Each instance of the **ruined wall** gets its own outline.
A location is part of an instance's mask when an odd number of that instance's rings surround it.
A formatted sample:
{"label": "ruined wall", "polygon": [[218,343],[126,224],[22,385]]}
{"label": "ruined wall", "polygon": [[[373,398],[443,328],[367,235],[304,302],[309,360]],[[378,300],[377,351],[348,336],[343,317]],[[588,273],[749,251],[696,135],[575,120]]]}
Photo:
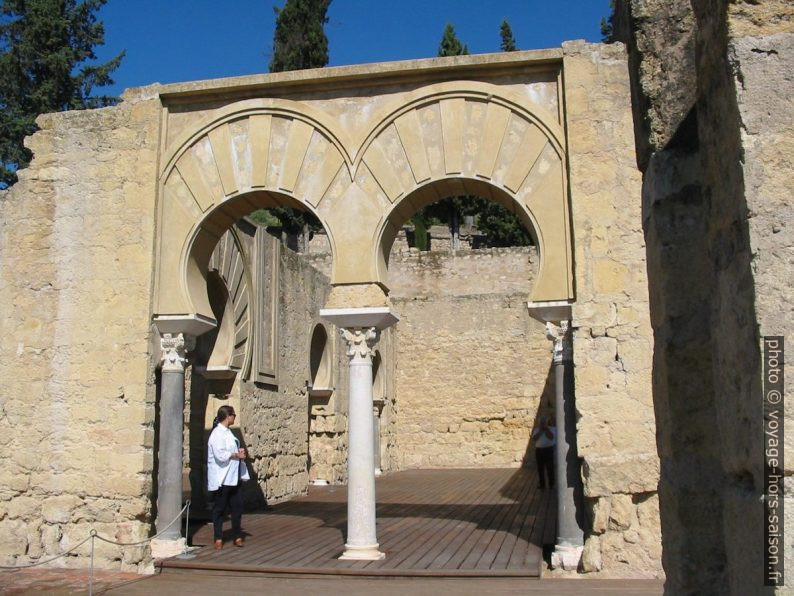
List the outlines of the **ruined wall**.
{"label": "ruined wall", "polygon": [[[0,196],[0,438],[6,457],[0,469],[0,564],[19,565],[60,554],[88,536],[91,527],[109,539],[131,543],[148,537],[150,529],[153,453],[154,394],[149,359],[149,338],[159,101],[146,100],[105,109],[40,116],[40,131],[27,141],[35,156],[32,165],[19,173],[20,182]],[[120,548],[97,542],[95,565],[133,571],[148,564],[148,548]],[[91,545],[87,543],[57,565],[87,566]]]}
{"label": "ruined wall", "polygon": [[334,476],[328,480],[343,481],[345,473],[346,429],[345,401],[347,382],[346,358],[343,350],[336,350],[334,403],[331,407],[333,418],[329,415],[322,422],[315,419],[309,436],[309,400],[307,386],[309,379],[309,346],[312,329],[319,321],[319,310],[325,303],[330,287],[327,279],[292,251],[282,247],[279,278],[279,364],[277,388],[245,382],[241,387],[241,429],[248,445],[252,469],[267,502],[274,503],[306,493],[309,481],[308,455],[310,442],[330,443],[334,448],[313,446],[314,463],[332,471]]}
{"label": "ruined wall", "polygon": [[[660,486],[666,589],[672,593],[712,592],[743,594],[763,591],[763,434],[760,335],[784,335],[789,341],[793,318],[790,305],[791,198],[789,153],[794,141],[791,97],[792,91],[794,8],[787,2],[680,2],[672,10],[686,15],[692,26],[678,32],[679,38],[661,38],[657,29],[636,18],[622,34],[630,39],[655,38],[651,47],[634,44],[635,62],[667,61],[683,43],[692,48],[681,68],[665,73],[632,72],[636,80],[635,109],[649,103],[637,94],[650,97],[650,107],[675,100],[664,94],[654,96],[652,90],[663,76],[694,99],[679,112],[688,116],[664,123],[670,134],[663,142],[652,143],[643,185],[644,226],[648,247],[648,269],[655,341],[653,390],[659,426],[657,441],[663,464]],[[634,0],[621,9],[629,13],[655,10],[655,3]],[[783,550],[789,571],[792,563],[792,515],[787,516],[788,541]],[[791,462],[787,462],[786,483],[790,494]],[[637,145],[648,144],[648,139],[638,138]]]}
{"label": "ruined wall", "polygon": [[542,325],[530,319],[525,305],[538,261],[534,247],[462,251],[456,256],[443,253],[391,253],[389,277],[392,303],[402,319],[394,329],[396,375],[395,379],[394,456],[397,468],[521,466],[525,461],[534,466],[529,438],[543,401],[546,414],[553,400],[553,378],[549,378],[551,362],[550,347]]}
{"label": "ruined wall", "polygon": [[583,559],[583,570],[615,575],[653,575],[661,572],[657,490],[659,466],[655,442],[655,426],[651,388],[651,330],[649,322],[645,253],[641,227],[640,178],[635,166],[628,74],[623,45],[601,46],[572,41],[563,45],[566,112],[575,268],[576,302],[573,307],[575,383],[579,456],[583,459],[582,475],[589,522]]}
{"label": "ruined wall", "polygon": [[[209,353],[214,349],[215,335],[212,331],[198,338],[192,361],[193,367],[187,377],[187,393],[185,409],[184,453],[185,473],[190,478],[191,492],[189,496],[195,508],[192,515],[207,515],[206,488],[206,446],[213,419],[219,406],[229,403],[239,414],[232,430],[249,450],[248,464],[253,480],[244,486],[246,506],[253,509],[305,494],[310,480],[321,478],[341,484],[346,476],[346,402],[342,397],[347,388],[346,360],[337,340],[338,331],[328,324],[331,394],[314,401],[310,394],[310,342],[314,327],[321,323],[318,315],[328,296],[330,285],[326,277],[262,228],[238,223],[234,226],[243,251],[245,266],[253,275],[254,292],[266,295],[274,282],[278,286],[276,296],[278,378],[276,385],[256,382],[254,372],[242,369],[232,379],[205,377],[203,371]],[[255,267],[258,258],[271,259],[274,252],[278,253],[278,269],[274,276]],[[257,319],[254,305],[248,303],[245,317]],[[255,255],[259,243],[262,247],[262,255]],[[250,338],[250,344],[261,344],[257,338]],[[238,341],[245,332],[237,328]],[[269,309],[263,316],[271,317]],[[262,233],[265,239],[255,239]]]}

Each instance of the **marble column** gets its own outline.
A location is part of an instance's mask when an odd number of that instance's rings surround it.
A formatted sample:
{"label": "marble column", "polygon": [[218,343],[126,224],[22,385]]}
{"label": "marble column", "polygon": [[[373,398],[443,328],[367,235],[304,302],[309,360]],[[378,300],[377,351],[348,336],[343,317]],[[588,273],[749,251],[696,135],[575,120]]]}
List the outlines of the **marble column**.
{"label": "marble column", "polygon": [[555,468],[557,503],[557,537],[555,550],[552,554],[552,566],[567,569],[577,569],[583,549],[582,498],[582,485],[576,439],[576,415],[574,394],[573,353],[571,330],[568,321],[562,321],[558,326],[550,322],[546,322],[546,337],[553,342],[553,360],[555,376],[555,408],[557,435],[555,450]]}
{"label": "marble column", "polygon": [[348,344],[349,370],[348,430],[348,529],[345,550],[339,559],[356,560],[376,560],[384,558],[385,554],[379,551],[376,532],[376,511],[373,406],[373,346],[377,342],[380,331],[397,323],[400,317],[387,306],[371,307],[328,308],[320,311],[321,318],[337,326]]}
{"label": "marble column", "polygon": [[348,444],[348,512],[347,539],[344,552],[339,559],[348,560],[378,560],[385,556],[379,549],[376,533],[375,462],[373,446],[374,438],[372,376],[372,364],[373,348],[378,339],[379,332],[375,327],[365,328],[343,328],[341,332],[348,345],[349,371]]}
{"label": "marble column", "polygon": [[152,543],[153,556],[158,558],[183,552],[184,540],[181,535],[181,520],[172,521],[179,516],[182,506],[183,436],[183,417],[185,390],[185,368],[187,364],[186,353],[195,346],[195,337],[181,333],[166,333],[160,339],[162,352],[159,415],[158,483],[157,516],[155,525],[159,538]]}
{"label": "marble column", "polygon": [[375,470],[374,468],[375,476],[382,476],[380,428],[380,419],[384,404],[383,400],[375,400],[373,408],[373,453]]}

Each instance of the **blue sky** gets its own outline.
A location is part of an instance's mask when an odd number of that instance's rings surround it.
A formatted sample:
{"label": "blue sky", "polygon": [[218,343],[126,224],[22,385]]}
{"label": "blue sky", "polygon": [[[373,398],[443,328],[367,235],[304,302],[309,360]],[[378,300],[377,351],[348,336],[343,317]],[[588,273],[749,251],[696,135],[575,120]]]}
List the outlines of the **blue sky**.
{"label": "blue sky", "polygon": [[[519,50],[558,47],[563,40],[578,39],[600,41],[599,20],[609,12],[608,0],[332,0],[326,32],[329,39],[329,66],[435,57],[446,22],[452,23],[460,40],[468,45],[470,53],[499,52],[499,26],[504,17],[510,22]],[[145,85],[157,82],[166,83],[267,72],[275,23],[273,5],[283,6],[283,0],[109,0],[98,15],[106,27],[106,44],[97,51],[99,59],[104,61],[126,48],[127,55],[114,76],[117,84],[100,92],[118,95],[125,87]]]}

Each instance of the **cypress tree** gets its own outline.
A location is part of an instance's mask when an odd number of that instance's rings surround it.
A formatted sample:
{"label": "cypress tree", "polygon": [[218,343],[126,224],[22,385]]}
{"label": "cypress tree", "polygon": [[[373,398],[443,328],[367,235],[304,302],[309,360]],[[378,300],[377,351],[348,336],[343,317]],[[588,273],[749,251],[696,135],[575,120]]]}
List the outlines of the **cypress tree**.
{"label": "cypress tree", "polygon": [[500,47],[503,52],[517,51],[515,40],[510,26],[507,20],[503,18],[500,28],[501,43]]}
{"label": "cypress tree", "polygon": [[438,50],[438,56],[442,57],[460,55],[468,55],[469,53],[467,46],[461,43],[455,34],[453,26],[451,23],[447,23]]}
{"label": "cypress tree", "polygon": [[33,154],[23,146],[23,139],[36,131],[35,119],[40,114],[49,112],[100,107],[114,104],[118,99],[105,95],[92,95],[95,88],[113,84],[111,74],[120,65],[124,52],[104,64],[91,64],[96,58],[94,47],[104,44],[104,25],[96,19],[96,13],[107,0],[10,0],[0,0],[0,188],[13,184],[17,179],[16,170],[28,166]]}
{"label": "cypress tree", "polygon": [[328,62],[328,41],[324,31],[324,25],[328,22],[327,11],[331,0],[287,0],[283,8],[274,7],[276,14],[276,25],[273,43],[273,53],[269,68],[270,72],[279,72],[324,67]]}

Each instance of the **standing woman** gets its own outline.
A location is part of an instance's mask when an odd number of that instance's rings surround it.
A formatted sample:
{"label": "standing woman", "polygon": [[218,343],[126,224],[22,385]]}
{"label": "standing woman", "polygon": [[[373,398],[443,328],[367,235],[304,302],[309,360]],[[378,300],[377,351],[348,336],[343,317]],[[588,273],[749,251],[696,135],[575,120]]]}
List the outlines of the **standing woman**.
{"label": "standing woman", "polygon": [[235,546],[242,547],[244,543],[241,524],[243,506],[241,482],[250,479],[245,462],[246,452],[232,432],[228,427],[234,422],[236,415],[232,406],[224,405],[219,408],[208,443],[208,463],[207,470],[209,491],[216,491],[212,516],[214,531],[214,547],[218,550],[223,548],[222,529],[224,512],[228,503],[231,510],[232,529]]}

